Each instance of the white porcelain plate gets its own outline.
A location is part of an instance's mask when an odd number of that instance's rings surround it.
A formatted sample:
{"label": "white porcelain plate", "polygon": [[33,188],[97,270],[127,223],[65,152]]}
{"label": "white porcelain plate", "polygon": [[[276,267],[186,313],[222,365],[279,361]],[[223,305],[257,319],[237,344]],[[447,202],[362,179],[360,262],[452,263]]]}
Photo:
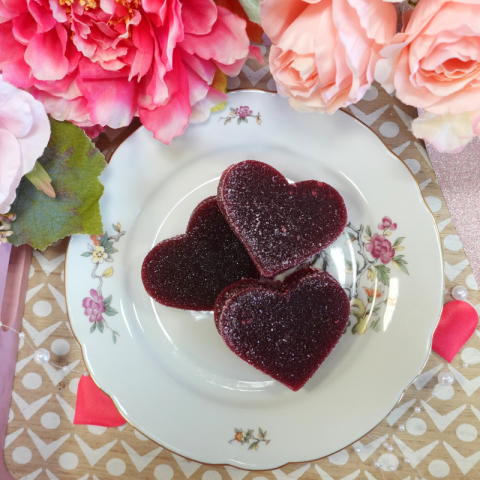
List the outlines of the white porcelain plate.
{"label": "white porcelain plate", "polygon": [[[306,461],[326,456],[347,446],[376,426],[391,410],[426,362],[442,305],[443,276],[441,247],[435,222],[410,171],[369,129],[342,111],[332,116],[297,113],[278,95],[261,92],[233,92],[225,110],[212,115],[208,122],[189,126],[185,134],[166,147],[142,127],[120,146],[101,179],[106,188],[100,205],[106,234],[102,237],[74,236],[69,245],[66,273],[66,291],[71,327],[82,348],[87,368],[97,384],[110,395],[123,416],[141,432],[168,449],[193,460],[211,464],[227,464],[248,469],[272,469],[289,462]],[[211,312],[196,313],[165,307],[152,301],[143,288],[140,275],[142,261],[149,250],[160,241],[184,232],[190,213],[201,200],[216,193],[219,176],[230,164],[251,158],[271,164],[292,181],[315,179],[331,184],[342,194],[348,209],[350,223],[340,238],[315,263],[329,271],[343,284],[352,297],[352,313],[349,326],[336,348],[303,389],[295,393],[243,362],[226,347],[216,330]]]}

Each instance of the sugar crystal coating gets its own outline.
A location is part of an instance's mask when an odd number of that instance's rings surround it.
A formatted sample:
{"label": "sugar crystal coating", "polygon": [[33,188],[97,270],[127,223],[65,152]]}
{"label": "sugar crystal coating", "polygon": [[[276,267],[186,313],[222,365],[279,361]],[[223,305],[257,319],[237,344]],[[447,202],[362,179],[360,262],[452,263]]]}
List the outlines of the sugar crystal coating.
{"label": "sugar crystal coating", "polygon": [[222,337],[228,347],[243,360],[295,391],[304,386],[331,352],[341,337],[349,318],[350,306],[347,294],[336,280],[324,271],[308,268],[294,273],[278,288],[254,280],[235,286],[228,287],[230,294],[221,293],[215,307],[216,322]]}
{"label": "sugar crystal coating", "polygon": [[185,234],[164,241],[155,246],[147,255],[142,266],[142,280],[148,294],[161,304],[182,309],[202,311],[213,309],[218,294],[226,287],[244,278],[258,278],[258,272],[244,247],[232,231],[219,210],[216,197],[209,197],[201,202],[192,213]]}
{"label": "sugar crystal coating", "polygon": [[287,270],[303,262],[327,247],[342,233],[347,221],[347,211],[343,200],[339,193],[328,184],[312,180],[290,184],[282,174],[267,164],[252,160],[248,160],[233,165],[223,172],[218,188],[218,202],[221,210],[230,225],[244,245],[263,276],[270,277]]}

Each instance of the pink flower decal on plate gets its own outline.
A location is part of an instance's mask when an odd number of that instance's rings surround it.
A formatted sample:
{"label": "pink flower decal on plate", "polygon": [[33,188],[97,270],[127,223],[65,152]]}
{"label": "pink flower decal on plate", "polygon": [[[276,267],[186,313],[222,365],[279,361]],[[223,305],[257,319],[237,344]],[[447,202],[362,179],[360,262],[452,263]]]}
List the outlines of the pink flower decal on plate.
{"label": "pink flower decal on plate", "polygon": [[393,250],[392,246],[389,240],[379,234],[375,233],[372,238],[370,243],[366,244],[365,250],[371,254],[373,258],[380,259],[383,264],[388,264],[395,255],[395,250]]}
{"label": "pink flower decal on plate", "polygon": [[382,220],[382,224],[381,222],[378,226],[379,231],[380,230],[389,230],[393,232],[393,231],[397,229],[397,224],[392,222],[392,221],[389,217],[385,216]]}
{"label": "pink flower decal on plate", "polygon": [[232,119],[237,118],[237,124],[239,125],[243,122],[248,123],[248,117],[255,118],[257,124],[261,125],[262,122],[260,112],[253,116],[253,111],[247,106],[241,106],[237,108],[230,108],[230,112],[228,117],[220,117],[219,121],[224,119],[224,125],[231,123]]}
{"label": "pink flower decal on plate", "polygon": [[85,257],[90,257],[94,265],[91,277],[98,280],[98,287],[90,290],[90,297],[85,297],[82,302],[84,313],[92,324],[90,331],[92,333],[98,329],[102,334],[106,328],[112,332],[113,343],[116,343],[119,333],[111,328],[107,321],[106,316],[114,316],[119,312],[111,306],[112,298],[112,294],[105,298],[102,296],[102,289],[104,280],[109,278],[113,275],[114,271],[113,267],[105,268],[101,274],[97,273],[98,269],[103,262],[114,262],[113,256],[118,250],[112,247],[114,242],[118,242],[125,233],[125,231],[121,231],[121,224],[113,224],[113,228],[118,234],[110,236],[106,232],[101,236],[89,236],[94,245],[87,244],[88,250],[81,255]]}
{"label": "pink flower decal on plate", "polygon": [[102,319],[102,315],[105,311],[105,304],[103,298],[95,289],[91,289],[90,292],[91,298],[86,296],[83,300],[82,305],[85,309],[84,314],[89,317],[90,322],[100,322]]}

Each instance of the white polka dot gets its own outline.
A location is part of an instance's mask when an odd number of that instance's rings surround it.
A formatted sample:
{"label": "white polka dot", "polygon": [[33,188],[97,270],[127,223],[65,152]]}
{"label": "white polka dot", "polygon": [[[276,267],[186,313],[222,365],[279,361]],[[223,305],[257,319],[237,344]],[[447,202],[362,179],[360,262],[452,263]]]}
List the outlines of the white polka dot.
{"label": "white polka dot", "polygon": [[461,354],[462,361],[470,365],[475,365],[479,363],[480,363],[480,352],[478,349],[469,347],[463,350]]}
{"label": "white polka dot", "polygon": [[30,278],[34,275],[35,271],[34,267],[32,266],[34,265],[30,265],[29,275],[29,279]]}
{"label": "white polka dot", "polygon": [[60,466],[66,470],[72,470],[76,468],[78,466],[79,460],[77,455],[71,452],[65,452],[60,456],[59,461]]}
{"label": "white polka dot", "polygon": [[448,464],[444,461],[442,460],[434,460],[429,464],[428,469],[431,475],[437,478],[445,478],[450,472],[450,468]]}
{"label": "white polka dot", "polygon": [[426,432],[427,428],[427,426],[424,420],[420,418],[410,418],[406,423],[406,430],[412,435],[418,436],[422,435]]}
{"label": "white polka dot", "polygon": [[378,461],[381,465],[382,470],[387,471],[391,471],[393,466],[395,471],[398,468],[399,462],[398,458],[395,455],[391,454],[383,454],[379,457]]}
{"label": "white polka dot", "polygon": [[277,91],[277,87],[274,79],[272,77],[267,83],[267,89],[270,91],[276,92]]}
{"label": "white polka dot", "polygon": [[22,382],[22,383],[26,389],[33,390],[38,389],[42,384],[42,378],[38,373],[30,372],[23,377]]}
{"label": "white polka dot", "polygon": [[269,480],[266,477],[262,476],[258,476],[256,477],[255,477],[251,480]]}
{"label": "white polka dot", "polygon": [[329,460],[332,464],[337,465],[344,465],[348,462],[349,458],[349,454],[346,449],[341,451],[335,454],[328,457]]}
{"label": "white polka dot", "polygon": [[142,434],[136,430],[134,432],[136,437],[138,437],[136,438],[142,441],[146,441],[149,439]]}
{"label": "white polka dot", "polygon": [[30,449],[26,447],[22,446],[15,448],[12,453],[12,457],[13,461],[19,464],[26,464],[30,462],[32,458],[32,453]]}
{"label": "white polka dot", "polygon": [[420,170],[420,163],[415,159],[413,159],[409,158],[404,161],[405,163],[412,173],[413,174],[415,174],[419,172]]}
{"label": "white polka dot", "polygon": [[383,136],[388,138],[392,138],[398,135],[399,131],[399,127],[396,123],[388,121],[389,122],[384,122],[380,127],[379,131]]}
{"label": "white polka dot", "polygon": [[220,473],[216,471],[212,470],[207,470],[202,476],[202,480],[222,480],[222,477]]}
{"label": "white polka dot", "polygon": [[241,83],[241,81],[237,76],[235,77],[227,77],[227,89],[234,89],[239,87]]}
{"label": "white polka dot", "polygon": [[45,317],[51,314],[52,310],[52,307],[50,303],[46,301],[42,300],[37,302],[36,302],[33,307],[33,311],[37,316],[41,317]]}
{"label": "white polka dot", "polygon": [[156,467],[154,471],[154,476],[156,480],[170,480],[173,478],[174,472],[171,466],[165,464],[161,464]]}
{"label": "white polka dot", "polygon": [[61,275],[61,280],[64,281],[64,270],[62,270]]}
{"label": "white polka dot", "polygon": [[88,425],[88,428],[89,432],[95,435],[101,435],[107,431],[107,427],[96,426],[92,425]]}
{"label": "white polka dot", "polygon": [[472,442],[476,440],[478,436],[478,432],[475,426],[474,426],[470,424],[462,424],[457,427],[456,431],[457,437],[461,440],[465,442]]}
{"label": "white polka dot", "polygon": [[454,235],[450,234],[451,235],[447,235],[444,239],[444,244],[446,248],[452,251],[458,251],[462,248],[462,244],[460,240],[458,235]]}
{"label": "white polka dot", "polygon": [[425,200],[431,211],[435,213],[441,209],[442,204],[440,199],[436,197],[430,196],[429,196],[425,198]]}
{"label": "white polka dot", "polygon": [[477,283],[473,274],[469,274],[466,279],[466,283],[469,288],[473,290],[479,290],[478,284]]}
{"label": "white polka dot", "polygon": [[70,344],[67,340],[61,339],[57,339],[52,342],[51,346],[51,350],[53,354],[59,355],[63,355],[67,354],[70,350]]}
{"label": "white polka dot", "polygon": [[368,101],[372,101],[378,98],[378,89],[374,86],[372,85],[367,91],[364,96],[363,99],[363,100]]}
{"label": "white polka dot", "polygon": [[78,386],[79,384],[80,378],[75,378],[71,380],[69,384],[69,388],[72,393],[76,395],[78,390]]}
{"label": "white polka dot", "polygon": [[438,384],[435,388],[435,390],[437,394],[437,398],[440,400],[445,400],[443,401],[449,400],[454,396],[455,392],[453,386],[449,385],[450,386],[445,386]]}
{"label": "white polka dot", "polygon": [[122,475],[125,471],[126,469],[126,465],[124,461],[118,458],[112,458],[114,459],[110,459],[107,463],[106,468],[109,474],[113,476],[118,476]]}
{"label": "white polka dot", "polygon": [[47,412],[42,415],[41,419],[41,423],[44,428],[49,429],[55,429],[59,426],[61,421],[60,417],[57,413],[53,412]]}
{"label": "white polka dot", "polygon": [[8,423],[10,423],[14,418],[14,413],[12,409],[9,410]]}

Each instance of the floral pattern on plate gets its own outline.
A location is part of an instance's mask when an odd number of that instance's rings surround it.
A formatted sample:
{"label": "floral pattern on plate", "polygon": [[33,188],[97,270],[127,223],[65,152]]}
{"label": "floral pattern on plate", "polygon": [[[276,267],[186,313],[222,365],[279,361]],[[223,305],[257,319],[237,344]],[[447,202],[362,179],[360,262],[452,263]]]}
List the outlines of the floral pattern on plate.
{"label": "floral pattern on plate", "polygon": [[237,108],[230,108],[230,113],[228,117],[220,117],[219,121],[224,120],[224,125],[231,123],[232,119],[237,118],[237,124],[239,125],[243,122],[248,123],[247,117],[255,118],[257,124],[261,125],[262,122],[260,112],[253,116],[253,111],[247,106],[241,106]]}
{"label": "floral pattern on plate", "polygon": [[91,260],[94,265],[91,276],[98,281],[98,288],[89,290],[90,296],[85,297],[82,302],[84,313],[92,324],[90,334],[97,330],[104,334],[105,328],[112,332],[113,343],[116,343],[119,333],[110,327],[105,316],[114,316],[119,312],[111,306],[112,298],[112,294],[105,298],[102,293],[103,280],[112,277],[114,271],[113,266],[107,268],[99,275],[97,271],[100,265],[105,262],[110,263],[114,261],[113,254],[119,251],[113,247],[113,242],[118,242],[126,232],[121,230],[121,225],[118,223],[112,225],[117,234],[109,236],[107,231],[102,236],[91,235],[90,238],[94,244],[87,244],[88,250],[80,256],[87,257],[91,257]]}
{"label": "floral pattern on plate", "polygon": [[[378,232],[373,233],[370,226],[355,228],[349,221],[346,233],[348,238],[346,244],[355,244],[356,266],[346,259],[346,272],[353,275],[353,281],[351,287],[345,287],[351,299],[351,314],[357,319],[357,323],[352,327],[352,333],[364,334],[367,330],[369,324],[372,329],[377,332],[381,330],[386,305],[394,306],[397,298],[390,293],[386,294],[390,281],[391,266],[408,275],[407,261],[404,259],[405,255],[397,253],[404,250],[402,243],[405,237],[398,237],[392,242],[389,237],[396,231],[398,226],[386,215],[377,226]],[[360,256],[362,264],[357,260]]]}
{"label": "floral pattern on plate", "polygon": [[267,446],[270,442],[270,440],[266,438],[267,434],[267,431],[263,431],[262,428],[258,428],[258,433],[255,437],[253,429],[248,429],[247,431],[243,431],[243,429],[234,428],[235,434],[234,438],[229,441],[229,443],[236,441],[242,445],[247,444],[249,445],[248,450],[258,450],[260,442],[264,442]]}

